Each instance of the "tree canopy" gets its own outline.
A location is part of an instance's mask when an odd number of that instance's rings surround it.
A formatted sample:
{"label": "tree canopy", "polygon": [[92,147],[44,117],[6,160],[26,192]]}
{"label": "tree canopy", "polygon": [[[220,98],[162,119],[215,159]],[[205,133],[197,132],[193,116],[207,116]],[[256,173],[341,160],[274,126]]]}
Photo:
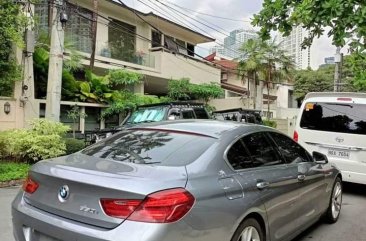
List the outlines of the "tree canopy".
{"label": "tree canopy", "polygon": [[293,26],[300,25],[309,30],[310,34],[304,41],[304,45],[310,46],[315,37],[319,37],[325,33],[325,27],[330,27],[329,31],[327,31],[327,36],[332,37],[334,46],[345,46],[347,40],[350,40],[350,45],[353,50],[365,51],[366,43],[366,5],[358,0],[308,0],[304,1],[292,0],[264,0],[263,8],[259,13],[254,16],[254,25],[261,27],[260,34],[264,39],[270,39],[270,31],[279,31],[285,35],[289,35]]}
{"label": "tree canopy", "polygon": [[292,0],[264,0],[263,7],[261,11],[253,17],[253,25],[261,27],[260,34],[263,40],[270,39],[270,31],[278,31],[287,37],[290,34],[294,26],[301,26],[309,31],[309,36],[304,39],[303,46],[310,46],[315,38],[317,38],[326,33],[332,40],[333,45],[341,47],[349,45],[352,56],[350,59],[350,66],[355,75],[353,82],[357,90],[361,90],[366,87],[366,6],[361,0],[308,0],[304,1]]}
{"label": "tree canopy", "polygon": [[[333,91],[334,85],[334,65],[326,65],[321,67],[317,70],[310,70],[312,69],[305,70],[301,70],[295,71],[294,78],[294,88],[295,94],[299,99],[303,99],[307,93],[312,92],[318,92]],[[343,63],[342,67],[342,80],[341,91],[356,91],[354,82],[354,78],[353,73],[350,66],[352,56],[346,56]]]}
{"label": "tree canopy", "polygon": [[15,4],[13,0],[0,0],[0,14],[1,18],[0,25],[0,89],[0,96],[11,96],[13,92],[14,84],[16,80],[20,79],[20,69],[16,62],[15,58],[13,56],[13,49],[14,45],[21,47],[24,45],[23,38],[23,32],[22,30],[25,26],[27,22],[26,18],[21,13],[21,5]]}

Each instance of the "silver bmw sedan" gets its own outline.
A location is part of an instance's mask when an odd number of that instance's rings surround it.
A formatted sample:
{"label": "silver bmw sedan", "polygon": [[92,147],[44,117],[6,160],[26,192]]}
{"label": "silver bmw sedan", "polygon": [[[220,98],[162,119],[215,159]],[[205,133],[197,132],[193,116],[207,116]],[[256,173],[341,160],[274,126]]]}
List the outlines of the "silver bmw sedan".
{"label": "silver bmw sedan", "polygon": [[283,241],[292,239],[322,217],[330,223],[336,222],[340,214],[342,199],[342,176],[338,169],[328,163],[326,156],[316,152],[311,155],[293,140],[273,129],[262,126],[228,122],[195,120],[191,121],[165,122],[136,126],[122,131],[73,155],[42,161],[32,167],[22,189],[12,203],[14,234],[17,241],[240,241]]}

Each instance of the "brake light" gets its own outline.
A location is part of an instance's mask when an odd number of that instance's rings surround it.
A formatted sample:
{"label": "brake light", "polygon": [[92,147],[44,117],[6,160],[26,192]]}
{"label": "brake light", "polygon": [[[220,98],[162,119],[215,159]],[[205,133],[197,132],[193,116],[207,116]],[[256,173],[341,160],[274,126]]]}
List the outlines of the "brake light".
{"label": "brake light", "polygon": [[[157,223],[169,223],[177,221],[187,214],[194,204],[195,199],[189,192],[182,188],[177,188],[157,192],[149,195],[143,200],[124,200],[101,199],[101,203],[104,210],[107,215],[120,218],[127,218],[127,220],[142,222]],[[116,201],[120,202],[120,206],[115,204]],[[108,204],[104,200],[109,200]],[[117,213],[124,214],[118,216]]]}
{"label": "brake light", "polygon": [[352,101],[352,98],[344,97],[340,97],[336,99],[339,101]]}
{"label": "brake light", "polygon": [[115,217],[118,218],[125,219],[129,216],[130,216],[133,211],[139,206],[142,201],[143,200],[133,200],[113,199],[101,199],[100,201],[103,209],[105,213],[109,216]]}
{"label": "brake light", "polygon": [[298,142],[298,137],[299,139],[298,132],[296,131],[294,131],[293,138],[294,141]]}
{"label": "brake light", "polygon": [[33,180],[28,176],[24,182],[22,188],[25,192],[32,194],[33,193],[38,189],[39,185],[38,183]]}

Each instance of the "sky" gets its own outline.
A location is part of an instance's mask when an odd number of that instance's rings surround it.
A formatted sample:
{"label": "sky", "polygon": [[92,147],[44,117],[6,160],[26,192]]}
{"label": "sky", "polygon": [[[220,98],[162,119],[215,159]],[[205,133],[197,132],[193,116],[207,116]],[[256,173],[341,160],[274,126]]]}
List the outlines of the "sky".
{"label": "sky", "polygon": [[[191,20],[188,20],[202,29],[197,31],[210,36],[216,38],[216,43],[211,43],[199,45],[196,49],[196,51],[199,55],[206,56],[209,54],[209,49],[218,43],[223,45],[223,41],[230,31],[241,28],[258,30],[258,28],[254,28],[250,23],[252,16],[261,10],[263,0],[158,0],[169,6],[176,8],[195,19],[202,22],[204,20],[211,26],[221,32],[216,31]],[[324,63],[324,58],[334,56],[336,48],[331,44],[331,40],[326,36],[322,36],[321,38],[314,40],[311,51],[311,65],[312,69],[317,69],[319,65]],[[127,5],[143,12],[153,12],[171,20],[177,22],[177,17],[172,14],[170,9],[166,8],[155,0],[121,0]],[[185,8],[194,10],[194,11],[232,19],[243,20],[241,21],[234,21],[212,17],[192,12],[187,12],[171,4],[175,4]],[[150,8],[152,7],[161,12],[160,13]],[[142,1],[143,2],[151,7],[149,7],[141,3]],[[166,16],[162,15],[163,12]]]}

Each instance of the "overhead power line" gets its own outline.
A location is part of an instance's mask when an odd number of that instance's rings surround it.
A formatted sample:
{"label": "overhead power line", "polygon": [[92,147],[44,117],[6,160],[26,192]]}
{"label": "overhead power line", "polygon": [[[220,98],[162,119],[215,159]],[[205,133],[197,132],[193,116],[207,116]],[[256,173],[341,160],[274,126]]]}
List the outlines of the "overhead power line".
{"label": "overhead power line", "polygon": [[[167,12],[166,13],[163,13],[155,8],[142,1],[142,0],[138,0],[141,3],[168,18],[176,20],[178,22],[184,26],[185,26],[191,29],[191,30],[192,26],[210,37],[215,38],[205,30],[190,21],[186,20],[183,16],[179,15],[179,13],[177,13],[168,8],[168,9],[172,14],[170,14]],[[238,54],[243,54],[242,52],[239,51],[225,46],[222,42],[220,42],[217,40],[216,44],[226,49],[238,53]],[[158,8],[161,6],[158,5],[150,0],[148,0],[152,4]],[[174,14],[175,16],[171,15]],[[188,25],[191,24],[192,26]],[[177,16],[176,18],[175,16]],[[186,22],[188,22],[188,24]]]}
{"label": "overhead power line", "polygon": [[252,21],[246,20],[234,19],[226,17],[219,16],[198,11],[187,8],[176,4],[168,1],[165,2],[169,4],[170,4],[182,9],[189,11],[193,13],[199,14],[211,17],[221,19],[232,21],[243,22],[249,22],[249,23]]}

